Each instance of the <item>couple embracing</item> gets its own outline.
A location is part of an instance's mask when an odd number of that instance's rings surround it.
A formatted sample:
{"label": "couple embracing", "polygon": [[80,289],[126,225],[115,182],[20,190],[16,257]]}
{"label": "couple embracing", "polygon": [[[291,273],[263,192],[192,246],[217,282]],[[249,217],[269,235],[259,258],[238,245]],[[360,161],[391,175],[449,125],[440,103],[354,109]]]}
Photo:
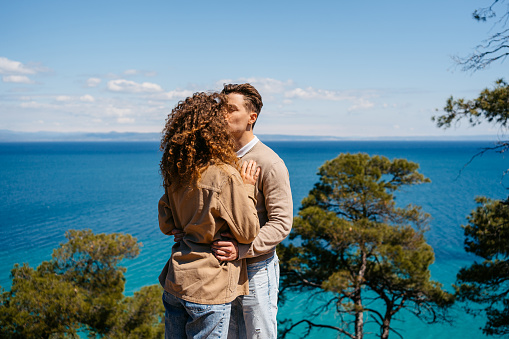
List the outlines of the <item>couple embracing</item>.
{"label": "couple embracing", "polygon": [[254,136],[253,129],[262,108],[262,99],[257,90],[249,84],[226,84],[221,93],[197,93],[179,103],[168,117],[163,133],[161,170],[165,191],[159,202],[159,225],[162,233],[175,236],[175,244],[172,248],[171,256],[158,279],[164,288],[163,299],[165,310],[165,338],[261,338],[268,339],[277,337],[277,300],[279,288],[279,262],[274,248],[290,233],[293,213],[288,170],[279,156]]}

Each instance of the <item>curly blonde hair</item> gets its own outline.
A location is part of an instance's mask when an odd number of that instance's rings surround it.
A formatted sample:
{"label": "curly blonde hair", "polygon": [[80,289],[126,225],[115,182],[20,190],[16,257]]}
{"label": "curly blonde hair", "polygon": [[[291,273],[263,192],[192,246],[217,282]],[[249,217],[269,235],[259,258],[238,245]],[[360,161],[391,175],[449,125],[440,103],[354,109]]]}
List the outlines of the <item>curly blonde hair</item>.
{"label": "curly blonde hair", "polygon": [[238,160],[235,152],[234,141],[228,130],[228,126],[225,117],[228,105],[226,95],[217,93],[207,93],[201,92],[180,101],[168,116],[164,129],[160,149],[163,153],[160,168],[163,179],[163,185],[167,188],[171,186],[175,189],[187,185],[195,185],[198,181],[202,172],[210,165],[222,163],[232,165],[238,169]]}

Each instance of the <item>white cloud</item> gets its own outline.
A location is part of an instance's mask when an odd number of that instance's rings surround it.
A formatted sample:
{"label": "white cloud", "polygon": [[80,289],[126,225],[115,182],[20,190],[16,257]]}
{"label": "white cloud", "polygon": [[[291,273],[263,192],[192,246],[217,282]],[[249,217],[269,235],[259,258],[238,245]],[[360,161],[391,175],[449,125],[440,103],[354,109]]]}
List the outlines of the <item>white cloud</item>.
{"label": "white cloud", "polygon": [[129,69],[123,72],[124,76],[125,75],[131,76],[129,75],[141,75],[145,76],[150,77],[156,76],[158,74],[154,71],[144,71],[133,69]]}
{"label": "white cloud", "polygon": [[64,95],[56,96],[55,99],[56,101],[61,102],[69,102],[72,104],[73,104],[79,101],[84,102],[95,102],[95,98],[92,96],[88,94],[86,94],[84,95],[79,97],[75,96],[68,96]]}
{"label": "white cloud", "polygon": [[63,102],[67,101],[71,101],[72,99],[72,97],[68,96],[61,95],[56,97],[56,101]]}
{"label": "white cloud", "polygon": [[125,124],[131,124],[135,122],[135,119],[131,118],[121,117],[123,118],[118,118],[117,121],[118,123]]}
{"label": "white cloud", "polygon": [[249,83],[252,85],[263,95],[275,94],[284,92],[285,89],[294,85],[292,80],[283,81],[275,79],[269,78],[263,78],[251,77],[249,78],[238,78],[237,80],[227,79],[223,79],[216,82],[216,86],[222,88],[224,84],[237,83],[235,84]]}
{"label": "white cloud", "polygon": [[159,92],[163,91],[160,85],[152,83],[146,82],[140,83],[136,83],[136,82],[123,79],[116,80],[112,80],[108,82],[108,89],[115,92],[138,93],[142,93]]}
{"label": "white cloud", "polygon": [[47,105],[45,104],[40,103],[35,101],[31,101],[29,102],[24,102],[20,104],[20,107],[25,108],[40,108],[47,107]]}
{"label": "white cloud", "polygon": [[87,86],[90,87],[96,87],[101,83],[101,79],[97,78],[89,78],[87,81]]}
{"label": "white cloud", "polygon": [[105,111],[106,115],[109,116],[114,116],[120,118],[125,118],[126,116],[131,114],[131,109],[127,108],[120,108],[112,106],[108,106]]}
{"label": "white cloud", "polygon": [[374,103],[373,103],[368,100],[361,98],[356,100],[357,102],[353,105],[348,108],[348,110],[349,112],[358,110],[369,109],[374,107]]}
{"label": "white cloud", "polygon": [[26,76],[24,75],[10,75],[6,76],[3,76],[3,82],[10,83],[20,83],[29,84],[34,83],[33,81]]}
{"label": "white cloud", "polygon": [[270,94],[281,93],[287,88],[293,86],[293,80],[282,81],[270,78],[259,78],[254,77],[250,78],[240,78],[241,82],[251,83],[256,89],[265,94]]}
{"label": "white cloud", "polygon": [[332,91],[320,89],[315,89],[311,87],[305,88],[307,89],[298,88],[285,92],[285,98],[299,98],[309,100],[315,99],[322,100],[334,101],[351,100],[355,100],[355,97],[338,91]]}
{"label": "white cloud", "polygon": [[0,57],[0,74],[36,74],[36,73],[48,71],[48,69],[46,68],[35,65],[25,65],[18,61],[10,60],[5,57]]}
{"label": "white cloud", "polygon": [[95,102],[95,98],[92,96],[88,94],[81,96],[80,99],[82,102]]}
{"label": "white cloud", "polygon": [[172,90],[174,91],[165,92],[158,96],[159,97],[164,100],[184,99],[192,95],[194,91],[188,90]]}
{"label": "white cloud", "polygon": [[4,57],[0,57],[0,74],[34,74],[37,72],[36,71],[22,64],[21,62],[10,60]]}

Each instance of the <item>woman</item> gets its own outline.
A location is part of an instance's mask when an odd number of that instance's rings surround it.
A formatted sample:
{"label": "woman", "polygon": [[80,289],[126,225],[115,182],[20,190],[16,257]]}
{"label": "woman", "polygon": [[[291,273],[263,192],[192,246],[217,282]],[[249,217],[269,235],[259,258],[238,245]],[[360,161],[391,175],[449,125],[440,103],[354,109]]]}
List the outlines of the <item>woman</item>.
{"label": "woman", "polygon": [[230,231],[240,243],[251,243],[259,232],[259,224],[255,207],[254,185],[259,173],[254,162],[244,163],[239,173],[234,145],[225,118],[227,111],[227,96],[220,94],[197,93],[176,105],[167,119],[160,149],[164,151],[160,166],[165,192],[159,203],[159,224],[162,232],[168,235],[175,228],[185,231],[184,239],[173,246],[171,256],[159,278],[164,289],[163,302],[166,309],[165,318],[165,338],[227,338],[231,303],[238,295],[248,295],[247,271],[244,261],[219,262],[212,253],[211,242],[220,239],[221,232]]}

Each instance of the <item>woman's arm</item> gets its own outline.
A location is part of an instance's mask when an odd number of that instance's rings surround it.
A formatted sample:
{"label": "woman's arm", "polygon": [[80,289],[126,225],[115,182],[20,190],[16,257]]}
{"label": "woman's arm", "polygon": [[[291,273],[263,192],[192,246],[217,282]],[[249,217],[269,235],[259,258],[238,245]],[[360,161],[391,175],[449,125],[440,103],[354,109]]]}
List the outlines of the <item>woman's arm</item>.
{"label": "woman's arm", "polygon": [[160,230],[167,235],[172,235],[171,232],[175,227],[173,216],[171,209],[169,205],[169,200],[166,192],[160,199],[158,205],[158,217]]}
{"label": "woman's arm", "polygon": [[258,234],[260,228],[256,208],[255,188],[254,185],[259,174],[259,170],[253,160],[249,163],[244,163],[241,170],[242,177],[237,172],[230,176],[228,182],[223,189],[220,195],[221,214],[228,224],[231,233],[239,243],[247,244],[252,242]]}

